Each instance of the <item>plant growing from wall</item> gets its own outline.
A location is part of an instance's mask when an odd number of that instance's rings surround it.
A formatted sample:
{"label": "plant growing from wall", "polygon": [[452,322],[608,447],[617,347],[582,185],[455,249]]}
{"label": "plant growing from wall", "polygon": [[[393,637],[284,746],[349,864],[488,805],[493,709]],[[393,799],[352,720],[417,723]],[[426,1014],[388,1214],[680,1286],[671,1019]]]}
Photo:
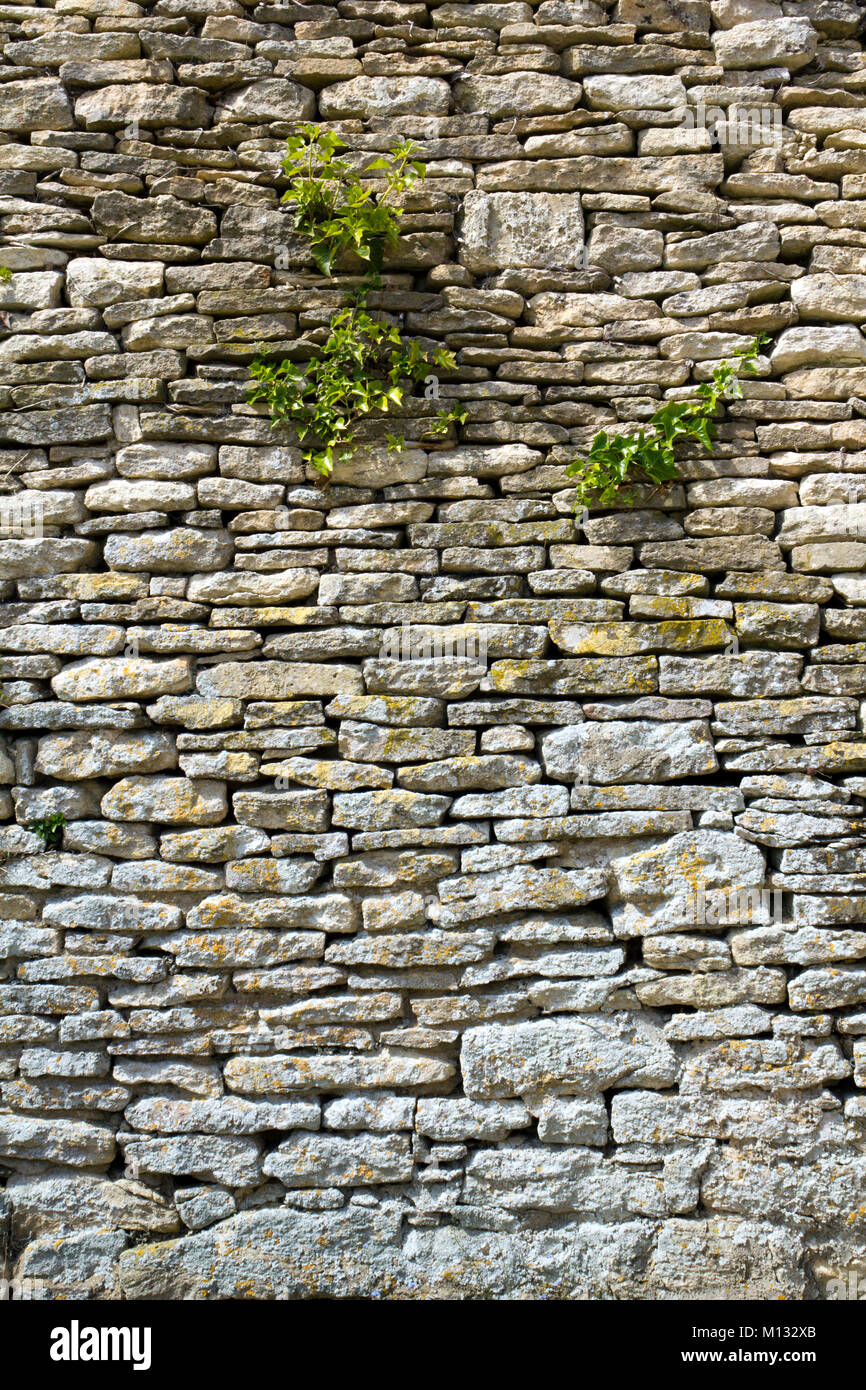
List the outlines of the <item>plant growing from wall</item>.
{"label": "plant growing from wall", "polygon": [[[318,357],[303,363],[259,357],[249,367],[256,384],[250,388],[249,402],[267,404],[274,424],[293,423],[303,444],[310,440],[303,459],[327,478],[336,463],[352,456],[357,422],[375,410],[385,415],[404,403],[407,381],[413,385],[427,378],[431,367],[452,371],[457,365],[453,354],[442,348],[429,354],[416,341],[404,339],[394,322],[368,312],[369,292],[380,284],[384,254],[397,243],[402,208],[389,200],[406,191],[426,173],[410,142],[401,142],[365,167],[364,174],[381,172],[384,188],[378,189],[339,153],[347,147],[339,135],[308,123],[287,140],[287,155],[281,166],[291,182],[282,200],[295,204],[294,228],[310,239],[312,259],[323,274],[332,277],[339,260],[350,252],[366,266],[363,281],[350,295],[348,304],[331,318],[328,337]],[[458,406],[441,413],[426,433],[443,434],[452,421],[465,419],[465,412]],[[402,438],[391,435],[388,448],[401,447]]]}
{"label": "plant growing from wall", "polygon": [[27,825],[27,829],[36,834],[43,842],[44,848],[59,848],[62,843],[64,828],[67,824],[67,819],[64,813],[59,812],[50,814],[43,818],[30,821]]}
{"label": "plant growing from wall", "polygon": [[715,417],[719,406],[725,399],[742,397],[740,375],[755,375],[755,361],[768,335],[758,335],[748,347],[737,351],[734,363],[723,361],[713,372],[711,380],[697,386],[691,399],[666,402],[655,411],[647,426],[614,435],[601,431],[594,437],[587,458],[575,460],[566,470],[569,476],[578,477],[575,510],[584,511],[593,506],[602,508],[633,504],[635,499],[629,485],[648,484],[657,489],[673,483],[679,476],[676,460],[677,445],[693,439],[710,451],[716,432]]}
{"label": "plant growing from wall", "polygon": [[295,204],[294,229],[310,239],[312,259],[323,274],[333,276],[335,263],[349,250],[359,257],[377,277],[381,274],[384,252],[396,244],[402,208],[389,200],[409,190],[426,172],[424,164],[413,157],[414,148],[408,140],[395,145],[387,156],[382,156],[365,165],[365,174],[380,172],[385,186],[378,192],[370,181],[364,182],[351,162],[338,153],[348,147],[339,135],[312,124],[303,124],[298,134],[286,139],[287,155],[280,166],[290,181],[282,201]]}
{"label": "plant growing from wall", "polygon": [[[7,283],[12,280],[13,273],[11,269],[4,265],[0,264],[0,284]],[[7,310],[0,310],[0,325],[4,328],[10,328],[10,323],[9,314]]]}

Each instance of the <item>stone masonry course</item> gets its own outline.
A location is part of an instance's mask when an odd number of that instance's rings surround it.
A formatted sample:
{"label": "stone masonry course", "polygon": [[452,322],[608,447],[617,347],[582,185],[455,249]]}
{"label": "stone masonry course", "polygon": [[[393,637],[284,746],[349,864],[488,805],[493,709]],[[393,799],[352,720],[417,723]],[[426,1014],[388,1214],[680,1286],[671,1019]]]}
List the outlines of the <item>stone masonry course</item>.
{"label": "stone masonry course", "polygon": [[[866,1261],[866,340],[866,46],[863,5],[847,0],[349,0],[274,4],[248,0],[47,0],[0,10],[0,582],[0,1276],[49,1299],[824,1299]],[[304,461],[305,441],[248,399],[251,363],[263,353],[309,362],[363,268],[348,255],[324,277],[284,200],[286,140],[308,121],[340,135],[357,170],[410,139],[427,173],[412,186],[369,309],[458,363],[358,427],[356,451],[325,481]],[[757,370],[727,404],[712,449],[682,448],[676,483],[582,511],[569,467],[601,432],[635,431],[666,400],[683,400],[759,337]],[[457,405],[464,415],[432,435],[435,417]]]}

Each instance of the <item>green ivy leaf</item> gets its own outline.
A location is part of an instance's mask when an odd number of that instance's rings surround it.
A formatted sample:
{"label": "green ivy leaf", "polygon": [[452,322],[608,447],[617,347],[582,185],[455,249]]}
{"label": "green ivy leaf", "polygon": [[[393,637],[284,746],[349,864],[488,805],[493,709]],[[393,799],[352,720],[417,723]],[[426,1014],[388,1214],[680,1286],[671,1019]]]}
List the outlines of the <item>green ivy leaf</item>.
{"label": "green ivy leaf", "polygon": [[566,469],[567,476],[577,478],[575,510],[582,511],[594,506],[610,507],[633,504],[635,494],[629,484],[637,482],[651,485],[656,489],[671,483],[679,476],[676,464],[676,447],[691,438],[710,451],[716,428],[714,418],[722,400],[743,396],[738,373],[756,374],[755,360],[768,335],[762,334],[736,353],[737,363],[722,362],[713,372],[712,381],[698,384],[691,400],[665,402],[655,411],[647,428],[642,425],[632,430],[609,436],[603,429],[592,440],[587,458],[574,460]]}

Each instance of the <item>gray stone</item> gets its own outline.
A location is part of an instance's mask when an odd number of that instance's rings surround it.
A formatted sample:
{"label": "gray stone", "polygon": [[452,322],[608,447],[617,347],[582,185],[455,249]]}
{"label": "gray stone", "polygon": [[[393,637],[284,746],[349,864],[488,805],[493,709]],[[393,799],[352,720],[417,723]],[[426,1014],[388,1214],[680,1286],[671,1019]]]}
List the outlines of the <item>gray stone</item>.
{"label": "gray stone", "polygon": [[327,120],[350,118],[393,117],[409,113],[439,116],[447,115],[450,103],[450,90],[447,82],[437,78],[423,77],[364,77],[355,78],[324,89],[319,96],[320,115]]}
{"label": "gray stone", "polygon": [[582,1020],[556,1019],[507,1025],[493,1024],[467,1030],[463,1040],[461,1058],[465,1089],[476,1100],[500,1099],[510,1096],[559,1095],[593,1095],[628,1077],[640,1076],[642,1085],[652,1089],[673,1085],[679,1068],[673,1051],[665,1044],[659,1025],[639,1016],[620,1015],[594,1018],[591,1024]]}
{"label": "gray stone", "polygon": [[718,62],[730,69],[770,67],[774,65],[784,66],[793,71],[808,64],[817,51],[818,35],[807,19],[781,18],[738,24],[732,28],[715,34],[712,40]]}
{"label": "gray stone", "polygon": [[101,805],[102,812],[108,819],[154,821],[171,824],[187,824],[210,825],[217,824],[225,818],[227,808],[224,783],[205,780],[192,781],[183,777],[152,777],[132,776],[121,779],[103,798]]}
{"label": "gray stone", "polygon": [[308,120],[315,115],[315,99],[313,93],[301,86],[285,80],[265,79],[232,89],[228,95],[220,99],[215,110],[215,121],[248,122],[252,124],[275,121],[292,122]]}
{"label": "gray stone", "polygon": [[71,130],[74,124],[72,112],[65,89],[56,78],[4,82],[0,90],[0,130],[23,134],[33,130]]}
{"label": "gray stone", "polygon": [[542,756],[546,772],[550,777],[604,784],[629,781],[656,782],[713,772],[718,766],[707,723],[695,720],[663,723],[633,720],[586,724],[551,732],[542,741]]}
{"label": "gray stone", "polygon": [[547,268],[576,269],[582,265],[583,243],[583,218],[578,194],[490,193],[479,191],[469,192],[464,200],[461,239],[461,259],[474,274],[484,274],[525,266],[535,266]]}
{"label": "gray stone", "polygon": [[264,1161],[263,1172],[278,1179],[288,1188],[317,1188],[330,1185],[351,1186],[364,1186],[405,1181],[412,1177],[413,1163],[408,1137],[397,1135],[382,1136],[372,1134],[344,1135],[295,1133],[283,1141]]}

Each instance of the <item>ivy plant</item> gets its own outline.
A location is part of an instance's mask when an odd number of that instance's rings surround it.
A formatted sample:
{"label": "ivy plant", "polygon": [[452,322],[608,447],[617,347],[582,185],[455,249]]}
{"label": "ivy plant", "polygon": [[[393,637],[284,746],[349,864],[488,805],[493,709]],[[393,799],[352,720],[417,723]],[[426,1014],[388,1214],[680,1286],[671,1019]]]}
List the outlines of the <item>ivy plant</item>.
{"label": "ivy plant", "polygon": [[280,166],[290,182],[282,201],[295,204],[294,228],[310,239],[312,258],[322,274],[331,276],[342,254],[351,251],[362,260],[375,277],[381,273],[384,251],[396,245],[402,208],[390,200],[410,189],[417,179],[425,177],[426,166],[414,157],[414,146],[406,140],[395,145],[388,155],[380,156],[365,166],[364,174],[381,172],[384,188],[377,190],[373,182],[362,180],[356,167],[339,152],[348,148],[340,136],[308,122],[286,141],[287,155]]}
{"label": "ivy plant", "polygon": [[715,419],[719,406],[725,399],[742,397],[739,375],[755,375],[755,361],[768,335],[759,335],[747,347],[737,351],[734,362],[723,361],[713,372],[711,380],[696,386],[692,399],[667,401],[654,412],[648,424],[632,431],[611,435],[603,430],[594,437],[587,458],[576,460],[567,467],[567,475],[578,478],[574,510],[585,511],[592,507],[610,508],[622,505],[633,505],[635,497],[631,484],[651,485],[657,490],[674,482],[679,476],[676,460],[676,447],[690,439],[696,441],[709,451],[716,433]]}
{"label": "ivy plant", "polygon": [[26,828],[36,834],[43,842],[44,848],[60,848],[62,841],[64,828],[67,824],[67,818],[63,812],[54,812],[43,818],[30,821]]}
{"label": "ivy plant", "polygon": [[[382,172],[379,189],[341,154],[347,144],[335,133],[306,123],[287,142],[287,155],[281,166],[290,181],[283,199],[295,205],[294,228],[310,239],[312,258],[321,273],[331,278],[343,255],[351,251],[365,266],[364,279],[330,321],[329,334],[317,357],[302,363],[259,356],[251,365],[250,403],[267,405],[274,425],[293,423],[305,448],[304,460],[326,477],[354,451],[357,423],[373,411],[386,414],[402,406],[409,389],[427,377],[431,368],[454,370],[455,356],[444,348],[428,352],[417,341],[404,339],[394,322],[368,312],[369,291],[380,284],[384,254],[397,243],[402,208],[390,199],[407,191],[426,171],[410,142],[402,142],[364,167],[363,174]],[[425,433],[445,433],[450,423],[467,418],[458,404],[441,412]],[[389,449],[403,446],[402,436],[388,435]]]}
{"label": "ivy plant", "polygon": [[[443,349],[427,355],[414,340],[404,341],[396,325],[368,314],[362,299],[357,299],[348,307],[337,312],[331,320],[329,336],[319,358],[303,363],[257,359],[250,369],[259,384],[250,391],[250,402],[267,402],[275,425],[288,420],[296,426],[302,445],[311,437],[319,442],[308,447],[303,458],[327,477],[337,462],[351,456],[356,422],[375,409],[384,414],[404,402],[406,380],[416,384],[428,375],[431,365],[450,370],[456,366],[454,355]],[[388,445],[399,448],[400,440],[391,435]]]}

